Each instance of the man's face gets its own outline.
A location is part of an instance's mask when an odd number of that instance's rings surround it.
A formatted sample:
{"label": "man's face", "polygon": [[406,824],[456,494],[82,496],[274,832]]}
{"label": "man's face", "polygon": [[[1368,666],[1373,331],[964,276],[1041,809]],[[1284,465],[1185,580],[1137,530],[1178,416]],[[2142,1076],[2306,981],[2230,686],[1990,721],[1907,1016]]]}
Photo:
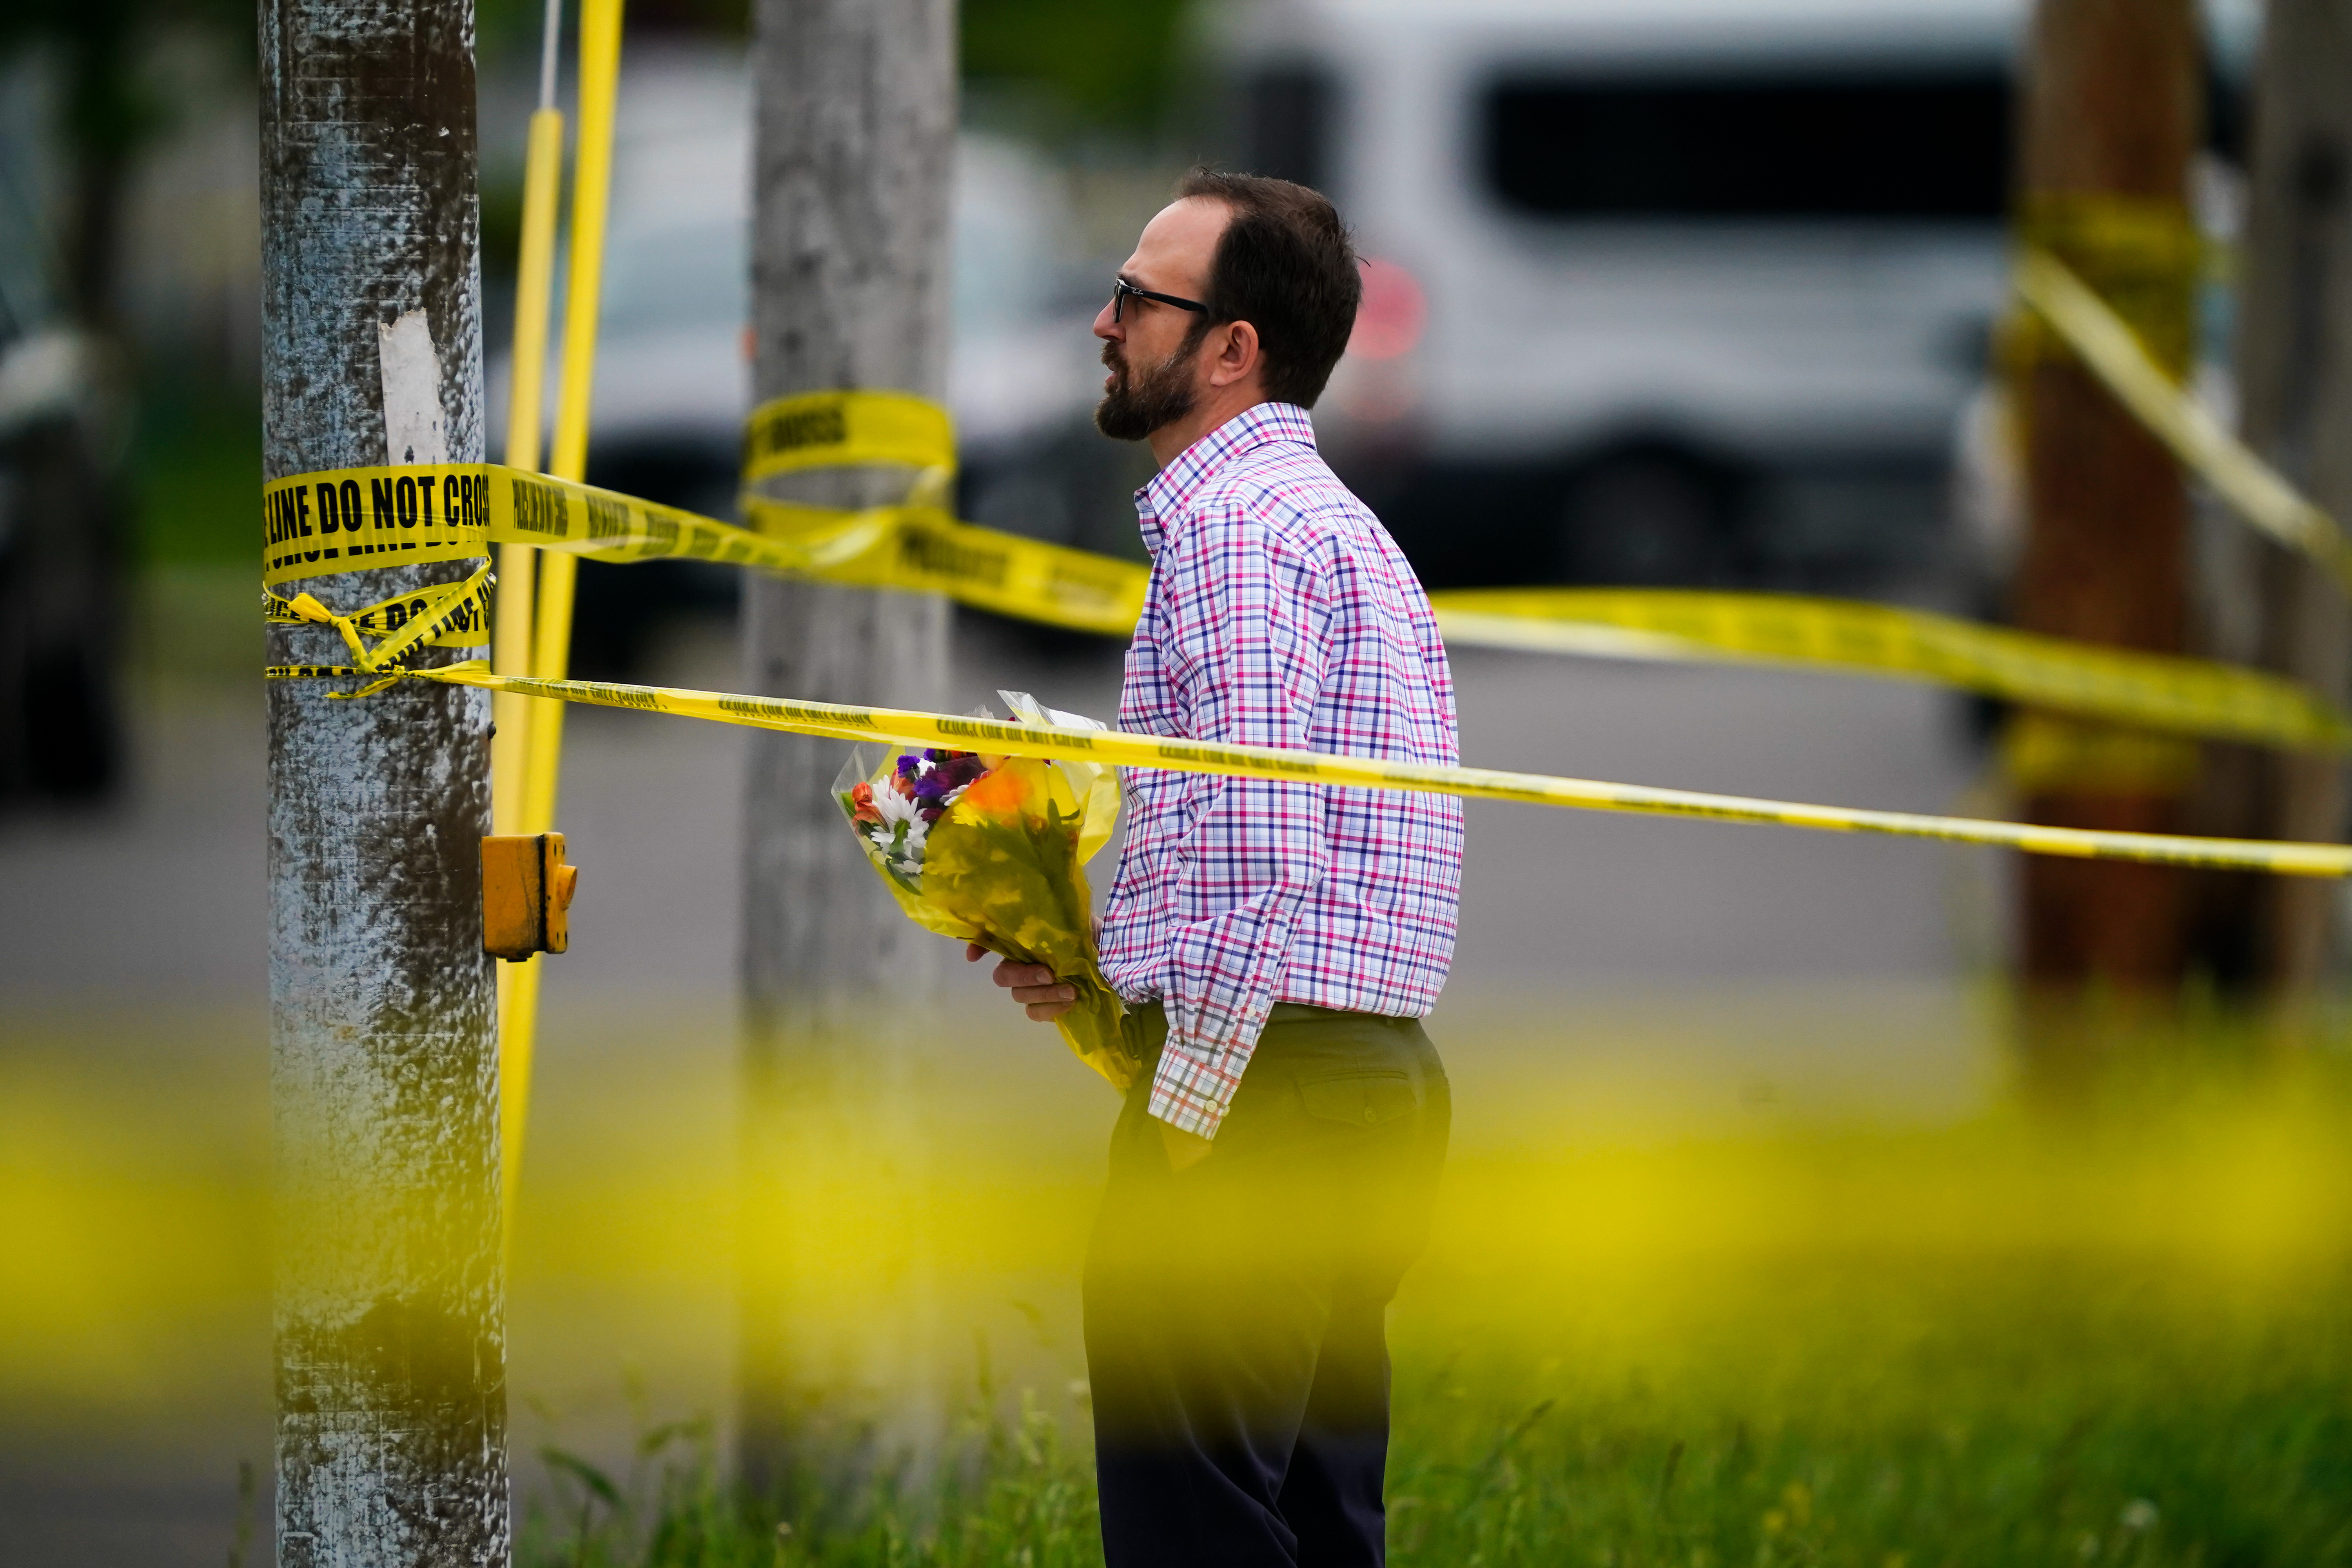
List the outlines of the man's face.
{"label": "man's face", "polygon": [[[1106,305],[1094,321],[1094,334],[1105,341],[1101,357],[1108,371],[1095,421],[1102,433],[1118,440],[1139,440],[1187,416],[1196,405],[1206,369],[1199,352],[1209,319],[1202,314],[1129,295],[1114,319],[1114,305]],[[1198,301],[1203,296],[1215,247],[1231,215],[1222,202],[1194,196],[1170,205],[1150,222],[1118,276],[1135,288]]]}

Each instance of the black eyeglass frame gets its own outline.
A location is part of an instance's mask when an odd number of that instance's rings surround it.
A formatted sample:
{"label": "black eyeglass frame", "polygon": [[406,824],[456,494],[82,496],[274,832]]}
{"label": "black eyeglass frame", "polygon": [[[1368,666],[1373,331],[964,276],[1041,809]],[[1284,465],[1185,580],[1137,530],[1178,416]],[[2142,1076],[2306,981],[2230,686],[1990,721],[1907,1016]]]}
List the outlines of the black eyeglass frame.
{"label": "black eyeglass frame", "polygon": [[1122,322],[1124,299],[1130,297],[1167,305],[1192,312],[1207,313],[1209,307],[1202,302],[1171,295],[1139,289],[1129,283],[1122,278],[1115,278],[1113,302],[1114,322]]}

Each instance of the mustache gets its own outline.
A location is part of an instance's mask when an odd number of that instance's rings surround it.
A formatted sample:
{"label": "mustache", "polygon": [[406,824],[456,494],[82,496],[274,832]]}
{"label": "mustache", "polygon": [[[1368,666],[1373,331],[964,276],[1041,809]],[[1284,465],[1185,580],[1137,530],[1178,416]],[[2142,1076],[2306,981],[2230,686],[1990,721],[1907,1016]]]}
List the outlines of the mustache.
{"label": "mustache", "polygon": [[1105,341],[1099,355],[1100,361],[1106,367],[1124,374],[1128,367],[1124,355],[1119,352],[1119,345],[1113,342]]}

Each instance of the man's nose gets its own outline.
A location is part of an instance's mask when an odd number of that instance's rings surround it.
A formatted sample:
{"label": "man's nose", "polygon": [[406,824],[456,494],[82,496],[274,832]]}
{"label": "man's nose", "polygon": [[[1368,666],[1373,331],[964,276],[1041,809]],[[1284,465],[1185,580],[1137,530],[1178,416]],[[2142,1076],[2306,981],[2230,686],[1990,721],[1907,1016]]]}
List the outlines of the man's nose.
{"label": "man's nose", "polygon": [[1113,303],[1106,303],[1098,312],[1094,321],[1092,331],[1096,337],[1109,341],[1124,341],[1123,324],[1116,318]]}

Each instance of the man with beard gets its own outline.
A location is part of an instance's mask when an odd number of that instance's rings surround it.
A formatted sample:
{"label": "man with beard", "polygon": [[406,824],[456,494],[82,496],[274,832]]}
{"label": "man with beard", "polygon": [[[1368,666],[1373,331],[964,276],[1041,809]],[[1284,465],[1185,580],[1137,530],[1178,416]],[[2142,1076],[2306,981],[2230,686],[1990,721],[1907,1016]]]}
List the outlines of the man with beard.
{"label": "man with beard", "polygon": [[[1421,1023],[1444,982],[1455,931],[1462,844],[1461,803],[1444,796],[1129,769],[1127,841],[1099,926],[1103,973],[1127,1003],[1142,1068],[1113,1135],[1108,1191],[1087,1257],[1083,1304],[1108,1568],[1381,1563],[1388,1402],[1384,1310],[1424,1237],[1451,1113],[1446,1078]],[[1199,170],[1146,227],[1094,327],[1109,371],[1096,421],[1107,437],[1148,442],[1161,470],[1135,498],[1153,572],[1126,668],[1119,727],[1162,735],[1444,764],[1458,760],[1450,672],[1427,598],[1395,543],[1319,458],[1308,413],[1348,342],[1361,291],[1358,259],[1329,201],[1288,182]],[[994,975],[1040,1021],[1066,1011],[1076,993],[1043,967],[1006,963]]]}

